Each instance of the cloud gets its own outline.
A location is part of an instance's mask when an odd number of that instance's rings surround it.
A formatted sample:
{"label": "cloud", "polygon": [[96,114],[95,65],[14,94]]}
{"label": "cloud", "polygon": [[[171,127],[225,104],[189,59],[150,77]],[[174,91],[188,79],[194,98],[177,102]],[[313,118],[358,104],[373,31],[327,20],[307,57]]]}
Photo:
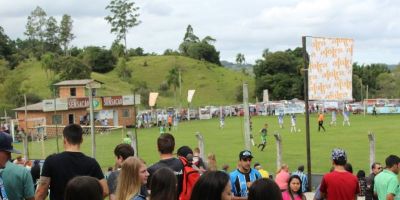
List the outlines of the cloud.
{"label": "cloud", "polygon": [[[220,52],[221,59],[234,61],[237,53],[243,53],[246,57],[246,61],[251,63],[260,58],[263,50],[268,48],[272,51],[284,50],[301,46],[301,36],[306,35],[353,38],[355,40],[354,61],[361,63],[383,62],[388,63],[398,63],[400,59],[400,15],[400,2],[387,0],[267,0],[238,1],[218,0],[138,0],[134,2],[139,8],[141,24],[129,30],[128,38],[128,47],[142,47],[147,52],[154,52],[161,53],[168,48],[177,49],[182,40],[188,23],[193,26],[195,34],[202,38],[208,35],[216,39],[215,45]],[[108,12],[105,8],[109,2],[108,0],[56,1],[48,0],[38,0],[34,1],[14,0],[11,7],[8,0],[0,0],[0,24],[11,38],[23,37],[27,15],[39,4],[49,15],[56,16],[58,22],[63,14],[70,14],[74,21],[74,33],[76,37],[72,44],[81,47],[89,45],[110,46],[115,37],[110,31],[110,27],[104,19]]]}

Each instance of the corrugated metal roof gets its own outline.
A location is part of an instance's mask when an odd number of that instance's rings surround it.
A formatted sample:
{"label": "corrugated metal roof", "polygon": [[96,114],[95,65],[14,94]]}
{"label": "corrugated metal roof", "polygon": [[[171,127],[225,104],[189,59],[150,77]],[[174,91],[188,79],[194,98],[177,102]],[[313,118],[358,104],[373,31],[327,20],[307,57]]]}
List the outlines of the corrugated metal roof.
{"label": "corrugated metal roof", "polygon": [[[27,106],[27,110],[30,111],[42,111],[43,109],[42,102],[39,102],[39,103],[28,105]],[[25,106],[22,107],[14,109],[12,110],[17,111],[23,111],[25,110]]]}
{"label": "corrugated metal roof", "polygon": [[104,83],[93,79],[82,79],[80,80],[68,80],[59,82],[53,85],[58,86],[68,86],[87,85],[89,83],[93,82],[97,82],[102,84]]}

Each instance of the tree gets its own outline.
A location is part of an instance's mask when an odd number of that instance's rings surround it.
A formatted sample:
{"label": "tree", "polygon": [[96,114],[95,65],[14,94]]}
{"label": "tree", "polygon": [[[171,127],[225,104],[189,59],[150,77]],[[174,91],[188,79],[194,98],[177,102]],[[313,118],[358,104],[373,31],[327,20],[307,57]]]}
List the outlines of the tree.
{"label": "tree", "polygon": [[67,80],[85,79],[89,79],[90,77],[91,71],[90,67],[81,62],[78,58],[73,57],[69,56],[68,56],[61,58],[59,62],[60,71],[59,78],[60,76],[60,81]]}
{"label": "tree", "polygon": [[245,59],[244,54],[238,53],[236,56],[236,63],[240,65],[242,65],[245,61]]}
{"label": "tree", "polygon": [[26,26],[26,30],[24,33],[28,38],[30,40],[38,40],[42,42],[45,35],[46,25],[47,20],[46,19],[47,15],[46,13],[41,7],[37,6],[31,13],[28,17],[28,18]]}
{"label": "tree", "polygon": [[63,48],[65,55],[68,55],[68,48],[69,44],[75,37],[73,33],[72,34],[73,22],[71,16],[64,14],[62,18],[60,26],[60,30],[59,37],[60,43]]}
{"label": "tree", "polygon": [[125,54],[124,49],[125,51],[125,47],[121,44],[118,43],[118,41],[114,41],[111,47],[111,50],[112,54],[115,58],[119,58],[124,56]]}
{"label": "tree", "polygon": [[118,75],[121,79],[125,81],[129,81],[131,79],[132,75],[132,69],[126,66],[126,60],[123,56],[122,58],[119,58],[118,61],[116,69]]}
{"label": "tree", "polygon": [[51,74],[48,72],[53,72],[53,78],[60,71],[58,59],[59,59],[57,55],[57,54],[50,52],[46,52],[48,53],[43,54],[41,58],[41,62],[42,68],[43,69],[45,70],[47,75]]}
{"label": "tree", "polygon": [[95,46],[85,47],[83,54],[83,58],[82,59],[84,63],[90,67],[94,72],[105,73],[110,71],[113,70],[114,66],[116,62],[116,58],[113,56],[111,51],[106,49]]}
{"label": "tree", "polygon": [[262,54],[266,56],[263,59],[257,60],[254,66],[254,73],[256,77],[256,88],[255,88],[257,97],[260,99],[262,98],[263,90],[267,88],[270,92],[270,98],[275,100],[290,99],[297,98],[302,99],[304,95],[303,92],[303,78],[300,73],[300,69],[302,62],[302,57],[298,55],[298,50],[289,50],[285,51],[279,51],[272,53]]}
{"label": "tree", "polygon": [[46,46],[47,48],[44,50],[52,52],[57,52],[59,49],[59,41],[60,41],[58,37],[59,29],[56,19],[53,17],[49,17],[46,24],[46,30],[44,35]]}
{"label": "tree", "polygon": [[172,69],[168,71],[168,73],[166,77],[168,86],[170,87],[172,86],[174,90],[174,92],[176,92],[176,88],[179,87],[180,82],[179,77],[179,70],[181,70],[177,67],[176,67],[172,68]]}
{"label": "tree", "polygon": [[4,33],[4,29],[0,26],[0,59],[5,59],[9,68],[12,69],[16,66],[18,65],[18,61],[16,58],[16,52],[15,43]]}
{"label": "tree", "polygon": [[126,40],[126,36],[130,28],[132,28],[140,24],[141,23],[138,19],[139,15],[137,12],[139,8],[140,7],[135,7],[135,3],[134,2],[130,2],[127,0],[111,0],[110,4],[106,7],[111,13],[110,15],[105,17],[105,19],[111,26],[111,33],[115,33],[117,37],[116,36],[116,41],[120,42],[118,41],[124,40],[124,46],[126,49],[127,45]]}
{"label": "tree", "polygon": [[47,15],[46,13],[41,7],[37,6],[31,13],[28,17],[26,27],[26,31],[23,33],[28,37],[29,45],[29,52],[33,54],[37,59],[40,59],[40,57],[44,52],[45,51],[44,46],[44,40],[46,31]]}

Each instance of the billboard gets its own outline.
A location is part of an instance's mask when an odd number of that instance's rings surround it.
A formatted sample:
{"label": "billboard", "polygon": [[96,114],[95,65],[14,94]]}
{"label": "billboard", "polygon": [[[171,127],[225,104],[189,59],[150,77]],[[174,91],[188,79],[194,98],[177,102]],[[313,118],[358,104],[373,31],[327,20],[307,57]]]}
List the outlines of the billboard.
{"label": "billboard", "polygon": [[311,37],[311,45],[309,53],[309,61],[308,78],[309,88],[308,86],[310,100],[352,100],[352,65],[353,43],[353,39],[335,38],[325,38]]}
{"label": "billboard", "polygon": [[68,101],[67,99],[63,99],[57,98],[55,102],[56,102],[56,105],[54,105],[54,99],[47,99],[42,101],[43,111],[45,112],[54,111],[55,108],[57,111],[68,110]]}

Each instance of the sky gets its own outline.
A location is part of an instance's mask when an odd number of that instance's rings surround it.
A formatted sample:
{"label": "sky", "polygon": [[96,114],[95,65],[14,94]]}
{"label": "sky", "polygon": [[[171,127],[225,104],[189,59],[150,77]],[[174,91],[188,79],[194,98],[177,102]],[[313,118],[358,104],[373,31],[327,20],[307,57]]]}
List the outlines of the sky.
{"label": "sky", "polygon": [[[278,51],[300,47],[302,36],[354,38],[354,46],[353,61],[362,64],[378,63],[395,64],[400,63],[400,1],[381,0],[228,0],[134,0],[139,9],[141,24],[129,30],[127,37],[127,44],[128,48],[142,47],[147,52],[163,53],[165,49],[177,49],[182,40],[187,26],[192,25],[195,34],[200,38],[210,36],[216,39],[215,45],[220,54],[220,59],[235,63],[235,58],[238,53],[244,54],[247,63],[251,64],[261,57],[263,50]],[[43,8],[49,16],[55,17],[59,22],[63,14],[71,15],[73,21],[73,32],[76,37],[72,42],[73,46],[82,47],[92,45],[110,47],[115,38],[110,32],[110,26],[103,18],[110,13],[105,8],[110,0],[0,0],[0,24],[11,39],[26,38],[24,34],[27,18],[37,5]]]}

